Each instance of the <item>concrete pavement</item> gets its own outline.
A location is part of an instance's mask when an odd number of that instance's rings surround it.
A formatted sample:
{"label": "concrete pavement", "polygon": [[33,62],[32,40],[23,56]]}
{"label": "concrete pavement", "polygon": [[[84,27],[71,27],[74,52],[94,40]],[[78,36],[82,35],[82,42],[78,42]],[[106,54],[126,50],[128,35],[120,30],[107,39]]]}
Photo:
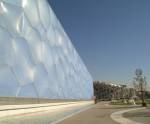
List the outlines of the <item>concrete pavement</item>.
{"label": "concrete pavement", "polygon": [[77,112],[92,105],[93,105],[93,101],[79,101],[77,102],[57,103],[39,104],[21,105],[17,105],[1,106],[0,109],[0,124],[50,124],[58,121],[58,120],[63,118],[67,116]]}
{"label": "concrete pavement", "polygon": [[73,117],[66,119],[58,124],[119,124],[115,122],[110,118],[110,115],[111,113],[124,108],[119,107],[117,108],[118,107],[113,107],[106,104],[108,103],[104,102],[100,102],[90,109],[89,109],[78,114],[73,116]]}
{"label": "concrete pavement", "polygon": [[150,124],[150,108],[148,107],[146,108],[144,108],[140,110],[137,110],[124,113],[123,116],[131,120],[131,121],[135,121],[141,124]]}
{"label": "concrete pavement", "polygon": [[140,122],[129,119],[123,116],[124,113],[133,112],[131,111],[142,110],[146,108],[140,107],[138,108],[132,108],[128,109],[115,112],[111,114],[111,118],[117,122],[121,124],[143,124],[141,123]]}
{"label": "concrete pavement", "polygon": [[38,112],[45,111],[53,112],[57,111],[61,109],[64,109],[68,107],[75,107],[93,104],[93,101],[79,101],[75,102],[70,102],[54,103],[39,104],[35,104],[19,105],[4,105],[0,106],[0,118],[2,118],[10,116],[18,115],[22,114],[26,114]]}
{"label": "concrete pavement", "polygon": [[[129,123],[126,121],[124,121],[125,119],[121,121],[121,117],[120,119],[119,117],[120,121],[117,122],[112,119],[111,116],[112,113],[115,113],[119,111],[120,112],[125,111],[131,109],[137,109],[137,106],[129,106],[125,105],[121,106],[117,105],[108,105],[107,102],[101,102],[97,104],[92,108],[90,109],[80,113],[70,118],[68,118],[59,123],[60,124],[139,124],[135,121],[129,121],[134,123]],[[148,124],[150,124],[149,122]]]}
{"label": "concrete pavement", "polygon": [[[54,111],[49,110],[38,112],[40,111],[31,113],[12,116],[5,118],[0,118],[0,124],[52,124],[50,123],[54,124],[58,123],[59,124],[119,124],[111,119],[110,115],[115,112],[125,110],[131,108],[133,108],[133,106],[121,106],[115,105],[117,106],[108,105],[108,103],[106,102],[99,102],[98,104],[94,105],[91,106],[83,104],[78,106],[79,105],[72,105],[61,108],[63,109],[58,109]],[[86,111],[81,111],[84,110]],[[70,116],[71,114],[71,118]],[[88,108],[90,109],[87,109]],[[77,113],[79,114],[76,114]]]}

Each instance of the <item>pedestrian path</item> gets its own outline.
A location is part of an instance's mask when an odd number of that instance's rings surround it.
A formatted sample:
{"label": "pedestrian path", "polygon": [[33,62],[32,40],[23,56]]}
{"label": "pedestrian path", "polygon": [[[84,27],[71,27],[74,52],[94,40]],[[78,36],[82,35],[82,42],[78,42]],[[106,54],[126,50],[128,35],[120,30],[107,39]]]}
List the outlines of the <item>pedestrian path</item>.
{"label": "pedestrian path", "polygon": [[107,102],[101,102],[99,103],[98,103],[93,107],[87,110],[80,113],[78,113],[78,114],[66,119],[59,123],[60,124],[118,124],[110,118],[110,113],[114,112],[115,111],[119,109],[115,108],[115,109],[110,106],[108,106]]}
{"label": "pedestrian path", "polygon": [[111,118],[117,122],[121,124],[143,124],[137,121],[132,120],[124,117],[123,114],[128,112],[138,110],[142,110],[146,108],[133,108],[131,109],[130,107],[130,109],[118,111],[111,114]]}
{"label": "pedestrian path", "polygon": [[[138,107],[140,106],[135,106],[121,105],[123,106],[115,105],[109,105],[108,102],[101,102],[97,104],[93,107],[74,116],[70,118],[66,119],[59,123],[60,124],[141,124],[140,122],[136,122],[136,121],[124,118],[122,115],[124,112],[128,112],[130,110],[136,110],[137,108],[140,109],[142,109]],[[149,122],[148,124],[150,124]]]}
{"label": "pedestrian path", "polygon": [[150,108],[148,107],[138,110],[137,108],[137,110],[124,113],[123,116],[133,121],[135,121],[142,124],[150,124]]}
{"label": "pedestrian path", "polygon": [[[36,111],[32,113],[28,113],[19,115],[12,116],[4,118],[0,118],[0,124],[57,124],[55,123],[60,124],[118,124],[126,121],[123,120],[118,122],[117,122],[111,118],[111,114],[114,113],[118,113],[118,111],[122,113],[120,113],[121,115],[125,112],[129,112],[127,111],[130,107],[130,109],[137,108],[137,106],[123,106],[113,105],[109,105],[108,102],[100,102],[94,105],[95,104],[88,103],[86,104],[82,102],[79,104],[80,103],[77,104],[73,103],[69,105],[63,105],[63,107],[55,109],[55,110],[46,107],[48,107],[47,105],[45,106],[47,109],[40,111]],[[124,123],[127,124],[135,124],[133,119],[132,123]],[[0,109],[1,110],[2,110],[1,106]],[[150,124],[150,123],[146,123],[146,124]],[[35,106],[38,107],[39,105]],[[60,106],[58,105],[59,106],[54,106],[56,107]],[[52,103],[52,106],[54,107]],[[43,104],[42,107],[44,107]]]}

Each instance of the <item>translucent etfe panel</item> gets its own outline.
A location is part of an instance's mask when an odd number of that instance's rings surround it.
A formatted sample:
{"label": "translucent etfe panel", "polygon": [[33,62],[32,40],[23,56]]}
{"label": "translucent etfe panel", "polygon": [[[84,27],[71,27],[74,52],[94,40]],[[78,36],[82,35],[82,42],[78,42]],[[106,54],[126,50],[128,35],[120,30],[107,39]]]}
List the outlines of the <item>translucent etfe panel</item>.
{"label": "translucent etfe panel", "polygon": [[10,4],[4,2],[0,2],[0,7],[2,10],[1,14],[0,16],[3,21],[4,18],[5,22],[5,27],[7,27],[11,33],[13,35],[17,35],[18,32],[20,27],[19,26],[20,21],[22,13],[23,12],[21,8],[16,6],[14,6]]}
{"label": "translucent etfe panel", "polygon": [[50,79],[52,82],[57,80],[57,78],[55,78],[57,75],[56,66],[55,62],[51,67],[52,68],[48,68],[48,74],[50,78]]}
{"label": "translucent etfe panel", "polygon": [[56,42],[56,46],[58,46],[62,48],[64,48],[64,47],[66,43],[62,32],[60,32],[62,31],[58,29],[60,28],[55,28],[55,33],[56,37],[55,42]]}
{"label": "translucent etfe panel", "polygon": [[59,81],[58,72],[57,74],[56,65],[55,63],[52,67],[51,65],[51,69],[50,67],[48,74],[50,85],[49,89],[50,87],[50,95],[52,98],[56,98],[60,96],[61,92],[60,91],[60,87],[61,85],[59,84],[63,83]]}
{"label": "translucent etfe panel", "polygon": [[42,54],[43,56],[42,51],[42,46],[43,48],[42,43],[40,36],[40,35],[37,30],[31,29],[33,28],[28,28],[28,30],[26,32],[25,38],[27,41],[30,48],[32,57],[34,58],[34,62],[37,64],[41,62],[42,62]]}
{"label": "translucent etfe panel", "polygon": [[54,29],[52,25],[51,24],[47,31],[47,35],[46,33],[48,41],[48,42],[51,47],[57,46],[56,45],[56,35]]}
{"label": "translucent etfe panel", "polygon": [[13,70],[16,76],[19,81],[20,85],[22,85],[33,82],[34,74],[34,66],[30,51],[29,52],[29,47],[26,41],[27,40],[25,40],[21,38],[16,38],[18,39],[14,39],[13,43],[15,55],[15,62],[12,68],[13,68]]}
{"label": "translucent etfe panel", "polygon": [[25,14],[26,13],[22,13],[21,17],[20,18],[19,28],[20,32],[19,32],[22,37],[27,38],[27,36],[29,36],[31,30],[33,30],[33,28],[32,28],[30,23],[28,19]]}
{"label": "translucent etfe panel", "polygon": [[74,81],[71,75],[67,75],[65,78],[67,86],[66,88],[71,90],[69,90],[71,94],[72,93],[74,92]]}
{"label": "translucent etfe panel", "polygon": [[49,81],[49,86],[50,84],[49,89],[50,98],[53,99],[57,99],[60,93],[59,88],[59,87],[58,83],[56,79],[54,80],[52,80],[54,77],[49,76],[50,80]]}
{"label": "translucent etfe panel", "polygon": [[50,8],[52,7],[49,7],[50,19],[50,24],[54,26],[54,29],[56,25],[57,27],[58,22],[57,18],[52,9]]}
{"label": "translucent etfe panel", "polygon": [[58,60],[60,57],[59,53],[58,55],[57,47],[50,47],[51,49],[51,53],[53,54],[51,54],[53,58],[53,64],[54,62],[57,66]]}
{"label": "translucent etfe panel", "polygon": [[33,83],[31,83],[20,87],[18,94],[18,97],[33,98],[38,98],[38,94],[35,87]]}
{"label": "translucent etfe panel", "polygon": [[23,1],[27,1],[25,0],[1,0],[1,1],[15,6],[20,7],[23,5]]}
{"label": "translucent etfe panel", "polygon": [[11,96],[15,97],[16,92],[19,84],[16,79],[13,73],[9,67],[5,66],[0,66],[0,96]]}
{"label": "translucent etfe panel", "polygon": [[[4,18],[1,18],[0,21],[0,26],[6,29],[7,29],[7,28]],[[0,15],[0,17],[1,17],[1,16]]]}
{"label": "translucent etfe panel", "polygon": [[[63,49],[67,49],[68,51],[69,46],[68,42],[68,38],[63,29],[59,21],[58,22],[58,23],[55,27],[56,38],[56,42],[59,47],[60,45]],[[69,42],[70,42],[70,41],[69,40]]]}
{"label": "translucent etfe panel", "polygon": [[39,13],[38,7],[37,0],[27,0],[24,6],[23,5],[23,9],[24,11],[26,16],[30,22],[30,24],[35,28],[39,28],[37,27],[41,26],[39,15],[38,11]]}
{"label": "translucent etfe panel", "polygon": [[40,19],[45,29],[47,30],[48,26],[49,28],[50,23],[50,19],[49,8],[48,4],[46,0],[37,0],[39,11]]}
{"label": "translucent etfe panel", "polygon": [[7,30],[1,27],[0,28],[0,64],[4,64],[11,65],[13,62],[13,51],[12,38],[10,34],[9,34]]}
{"label": "translucent etfe panel", "polygon": [[63,70],[62,63],[59,62],[61,62],[59,58],[57,65],[56,66],[57,75],[59,76],[57,76],[60,82],[60,86],[62,84],[63,86],[65,75],[65,70]]}
{"label": "translucent etfe panel", "polygon": [[53,52],[52,54],[52,49],[50,48],[48,43],[47,42],[43,42],[43,62],[46,66],[48,70],[49,70],[51,66],[52,66],[54,62],[53,61],[53,54],[52,56]]}
{"label": "translucent etfe panel", "polygon": [[61,63],[61,67],[64,73],[64,75],[67,75],[69,72],[69,67],[66,60],[65,61],[65,56],[61,56],[63,57],[59,59],[60,63]]}
{"label": "translucent etfe panel", "polygon": [[49,96],[49,94],[47,94],[47,90],[49,90],[49,85],[50,87],[48,79],[48,73],[44,66],[41,64],[37,65],[36,66],[34,72],[34,84],[36,88],[39,95],[39,97],[42,97],[40,98],[45,97],[46,97],[46,94],[48,98]]}

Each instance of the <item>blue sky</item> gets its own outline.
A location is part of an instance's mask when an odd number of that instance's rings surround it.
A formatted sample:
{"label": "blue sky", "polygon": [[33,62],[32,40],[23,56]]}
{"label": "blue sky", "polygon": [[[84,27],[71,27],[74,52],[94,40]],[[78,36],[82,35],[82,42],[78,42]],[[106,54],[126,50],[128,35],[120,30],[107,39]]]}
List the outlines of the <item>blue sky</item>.
{"label": "blue sky", "polygon": [[149,79],[150,73],[150,11],[150,0],[49,0],[52,8],[72,41],[79,54],[83,60],[94,80],[103,80],[118,81],[124,83],[129,83],[134,76],[134,70],[137,68],[142,68],[147,79]]}

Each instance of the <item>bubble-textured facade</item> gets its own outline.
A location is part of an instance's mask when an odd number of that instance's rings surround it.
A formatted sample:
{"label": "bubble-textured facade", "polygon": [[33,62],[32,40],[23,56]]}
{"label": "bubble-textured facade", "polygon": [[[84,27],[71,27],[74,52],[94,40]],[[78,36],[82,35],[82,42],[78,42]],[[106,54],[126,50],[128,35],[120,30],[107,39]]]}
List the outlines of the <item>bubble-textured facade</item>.
{"label": "bubble-textured facade", "polygon": [[64,31],[60,23],[57,19],[54,13],[46,0],[0,0],[0,96],[18,97],[37,98],[62,99],[91,99],[93,95],[93,89],[92,78],[87,70],[80,57],[76,51],[67,35]]}

